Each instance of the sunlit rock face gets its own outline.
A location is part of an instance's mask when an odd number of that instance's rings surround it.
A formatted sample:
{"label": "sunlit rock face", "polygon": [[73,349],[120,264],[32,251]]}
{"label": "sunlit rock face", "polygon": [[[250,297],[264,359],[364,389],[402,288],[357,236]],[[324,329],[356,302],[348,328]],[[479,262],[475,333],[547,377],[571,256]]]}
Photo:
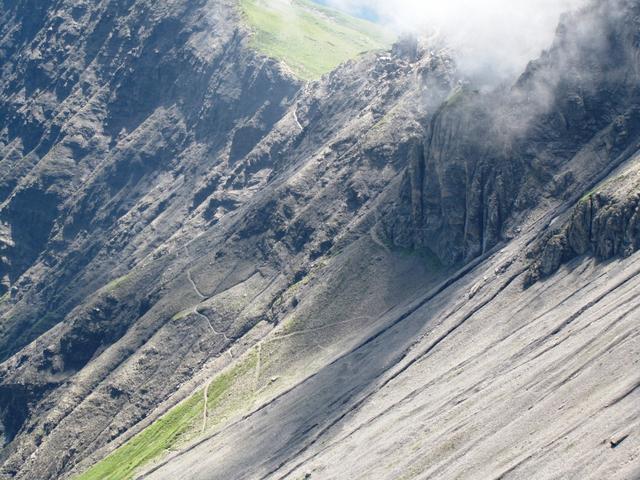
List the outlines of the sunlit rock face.
{"label": "sunlit rock face", "polygon": [[[363,53],[316,80],[300,79],[286,63],[287,51],[269,57],[241,3],[229,1],[5,2],[0,17],[0,389],[1,478],[37,479],[424,478],[636,478],[640,439],[634,432],[639,418],[637,312],[640,308],[638,204],[639,8],[636,2],[599,1],[563,17],[548,48],[510,81],[487,88],[442,41],[403,35],[391,48]],[[303,5],[315,23],[342,29],[337,16]]]}

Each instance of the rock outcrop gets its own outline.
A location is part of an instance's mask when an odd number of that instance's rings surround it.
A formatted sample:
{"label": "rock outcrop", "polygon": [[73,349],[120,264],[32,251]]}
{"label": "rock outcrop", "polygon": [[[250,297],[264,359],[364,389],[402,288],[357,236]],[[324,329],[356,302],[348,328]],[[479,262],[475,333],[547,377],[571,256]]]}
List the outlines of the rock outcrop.
{"label": "rock outcrop", "polygon": [[550,228],[548,233],[533,247],[529,254],[532,259],[527,281],[527,285],[553,274],[564,264],[580,256],[589,255],[603,261],[621,257],[628,257],[640,249],[640,196],[638,178],[636,167],[637,160],[634,156],[630,161],[631,166],[605,183],[579,201],[571,213],[569,219],[558,229]]}

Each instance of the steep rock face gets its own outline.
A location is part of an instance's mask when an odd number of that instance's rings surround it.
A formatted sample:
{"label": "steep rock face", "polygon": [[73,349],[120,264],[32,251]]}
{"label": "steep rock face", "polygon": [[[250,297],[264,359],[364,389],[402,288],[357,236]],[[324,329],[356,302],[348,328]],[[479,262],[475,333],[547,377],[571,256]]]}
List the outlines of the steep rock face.
{"label": "steep rock face", "polygon": [[[0,350],[4,359],[61,320],[79,301],[112,279],[119,277],[168,238],[191,216],[208,217],[195,210],[208,199],[201,178],[210,175],[212,170],[227,171],[270,130],[283,114],[300,85],[274,62],[258,56],[246,48],[247,35],[238,22],[239,13],[234,2],[177,2],[162,6],[147,2],[101,2],[92,5],[70,2],[48,7],[38,28],[24,22],[28,1],[6,6],[2,50],[7,60],[1,87],[0,109],[4,123],[0,126],[3,203],[0,218],[8,235],[2,237],[3,260],[0,266],[0,276],[7,279],[17,304],[0,340]],[[239,202],[224,202],[228,209]]]}
{"label": "steep rock face", "polygon": [[[248,33],[240,23],[236,2],[103,2],[88,3],[68,2],[6,2],[2,4],[1,51],[3,72],[0,88],[0,271],[3,321],[0,336],[0,356],[6,360],[46,332],[50,333],[3,365],[0,407],[4,443],[3,462],[21,449],[11,442],[21,430],[34,448],[54,429],[62,416],[73,410],[70,403],[48,418],[39,418],[39,429],[25,428],[34,411],[49,412],[57,402],[42,403],[94,358],[123,336],[135,321],[149,311],[161,295],[163,285],[156,282],[167,262],[150,269],[138,281],[143,288],[126,289],[129,271],[158,248],[189,222],[207,225],[217,220],[202,213],[210,195],[205,184],[213,171],[232,172],[241,155],[258,143],[283,115],[301,85],[278,65],[246,48]],[[56,447],[55,440],[50,445],[55,463],[49,475],[68,464],[73,448],[64,441]],[[191,375],[190,369],[180,372],[158,392],[160,398]],[[121,406],[127,397],[125,392],[110,384],[106,400]],[[139,403],[125,423],[132,422],[159,400]],[[21,463],[4,462],[4,474],[13,476]],[[251,196],[247,188],[244,197],[224,204],[229,211]],[[65,455],[54,454],[63,444],[69,448]],[[240,182],[243,187],[255,180],[248,176]],[[123,362],[117,354],[110,368]],[[177,337],[175,345],[192,346]],[[195,353],[194,366],[202,359]],[[66,326],[56,329],[67,318]]]}
{"label": "steep rock face", "polygon": [[[523,177],[524,167],[522,160],[504,161],[499,153],[503,146],[477,140],[481,135],[477,125],[487,126],[491,120],[487,113],[464,100],[466,93],[460,90],[443,106],[428,126],[424,143],[415,145],[408,160],[409,166],[402,186],[401,197],[402,211],[394,213],[394,222],[388,227],[390,239],[399,246],[433,251],[441,261],[449,265],[475,258],[497,243],[501,238],[503,225],[512,210],[518,192],[519,182],[514,181]],[[487,137],[492,138],[491,133],[487,132]]]}
{"label": "steep rock face", "polygon": [[488,94],[473,92],[471,87],[462,86],[444,102],[439,112],[427,122],[425,140],[413,148],[408,159],[409,166],[403,183],[400,208],[393,211],[387,225],[388,238],[398,246],[430,250],[446,264],[468,261],[489,250],[500,241],[513,235],[514,219],[534,206],[547,201],[579,194],[598,170],[582,158],[589,152],[598,152],[598,167],[609,172],[634,149],[640,128],[637,118],[638,86],[637,5],[627,2],[595,2],[574,17],[565,16],[558,30],[557,39],[549,50],[530,65],[514,87]]}

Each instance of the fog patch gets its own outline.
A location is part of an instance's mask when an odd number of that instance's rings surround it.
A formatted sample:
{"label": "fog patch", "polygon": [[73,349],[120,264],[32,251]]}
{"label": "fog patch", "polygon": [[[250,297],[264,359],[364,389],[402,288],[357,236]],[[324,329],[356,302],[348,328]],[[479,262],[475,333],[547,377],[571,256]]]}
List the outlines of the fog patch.
{"label": "fog patch", "polygon": [[365,9],[375,12],[380,21],[399,33],[410,33],[432,38],[441,38],[453,52],[461,72],[482,81],[493,83],[511,79],[521,73],[529,61],[539,56],[542,50],[551,44],[561,14],[587,4],[586,0],[395,0],[325,0],[335,7],[355,12]]}

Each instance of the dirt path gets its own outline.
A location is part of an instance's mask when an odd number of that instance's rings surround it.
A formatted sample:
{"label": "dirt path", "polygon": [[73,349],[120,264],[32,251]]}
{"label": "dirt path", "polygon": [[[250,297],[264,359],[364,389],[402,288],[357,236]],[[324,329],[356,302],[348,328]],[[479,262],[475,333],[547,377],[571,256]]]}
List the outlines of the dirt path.
{"label": "dirt path", "polygon": [[309,333],[326,330],[332,328],[342,325],[350,324],[363,319],[370,319],[370,316],[359,316],[350,319],[316,327],[313,327],[294,331],[290,333],[280,335],[276,333],[270,338],[265,340],[265,343],[269,343],[280,340]]}
{"label": "dirt path", "polygon": [[298,116],[297,118],[297,113],[295,109],[293,109],[293,116],[294,120],[301,131],[304,131],[304,128],[299,121]]}
{"label": "dirt path", "polygon": [[[198,310],[198,306],[204,302],[201,303],[193,307],[192,311],[194,315],[201,317],[205,320],[209,328],[214,335],[218,335],[223,337],[226,341],[230,343],[230,339],[228,337],[224,332],[220,332],[216,331],[211,322],[208,316],[202,313]],[[206,301],[215,296],[215,292],[211,297],[206,296],[198,287],[192,277],[191,269],[187,269],[187,277],[195,293],[204,301]],[[192,257],[186,245],[185,247],[185,252],[191,261]],[[230,352],[232,358],[234,357]]]}
{"label": "dirt path", "polygon": [[207,298],[199,289],[193,279],[190,270],[188,270],[187,273],[187,277],[195,292],[201,299],[207,299]]}
{"label": "dirt path", "polygon": [[[235,359],[232,351],[232,342],[224,332],[218,332],[213,326],[209,317],[198,310],[198,307],[203,303],[216,295],[216,292],[212,295],[208,297],[199,289],[192,276],[191,269],[187,268],[187,278],[197,296],[203,301],[193,307],[192,312],[194,315],[200,317],[205,320],[208,327],[214,336],[222,336],[229,346],[226,352],[232,361]],[[206,429],[207,419],[207,414],[208,392],[211,382],[210,380],[205,387],[204,392],[203,420],[202,431],[204,433]],[[184,246],[185,252],[189,260],[193,260],[187,245]],[[235,268],[226,276],[228,277],[235,269]],[[221,282],[225,281],[226,277]],[[217,290],[220,285],[218,285]]]}
{"label": "dirt path", "polygon": [[202,318],[206,321],[207,325],[214,335],[220,335],[220,333],[215,330],[208,317],[197,310],[198,306],[194,306],[192,310],[193,314]]}
{"label": "dirt path", "polygon": [[203,415],[203,419],[202,430],[203,434],[206,429],[208,410],[207,406],[208,402],[208,391],[210,387],[212,381],[208,381],[204,389],[204,396]]}

